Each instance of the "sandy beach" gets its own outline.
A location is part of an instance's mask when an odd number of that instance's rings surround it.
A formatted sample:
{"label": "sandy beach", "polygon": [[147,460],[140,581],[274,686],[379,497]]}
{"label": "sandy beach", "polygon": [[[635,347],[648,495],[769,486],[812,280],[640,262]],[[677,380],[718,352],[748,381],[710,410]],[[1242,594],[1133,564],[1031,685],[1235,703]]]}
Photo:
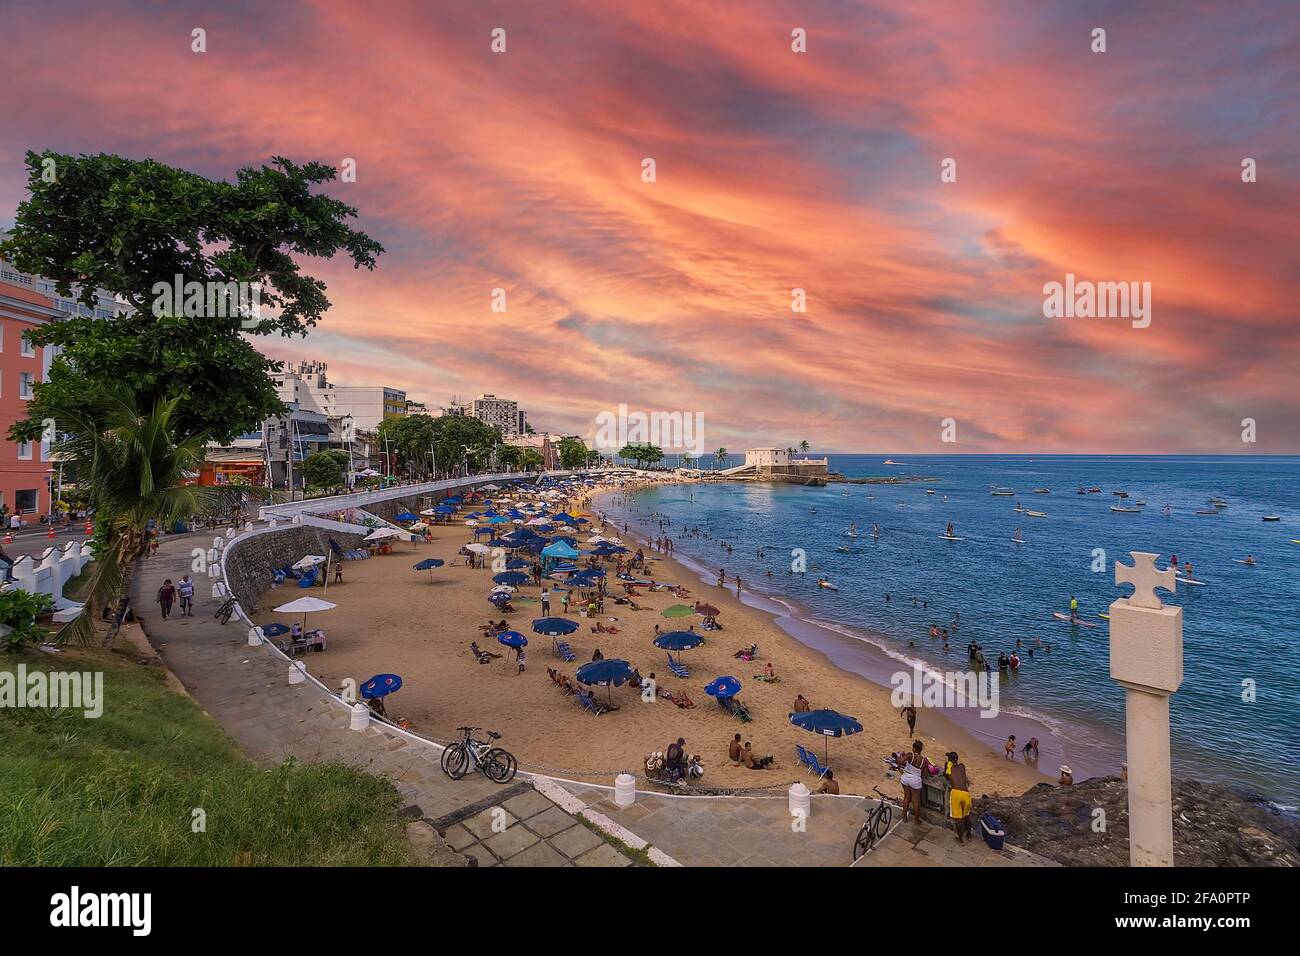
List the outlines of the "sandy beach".
{"label": "sandy beach", "polygon": [[[455,728],[466,723],[497,731],[523,767],[608,785],[618,770],[641,771],[645,755],[684,736],[688,751],[701,755],[706,772],[701,785],[732,788],[785,785],[797,779],[815,781],[794,759],[797,743],[821,755],[829,744],[829,760],[844,792],[869,793],[873,785],[895,795],[899,784],[886,778],[882,755],[911,746],[906,723],[889,701],[889,690],[833,666],[824,656],[792,639],[765,612],[741,605],[732,591],[699,584],[696,576],[675,561],[649,552],[647,577],[688,587],[688,603],[700,599],[721,608],[722,631],[705,632],[706,644],[681,655],[692,676],[684,681],[668,673],[665,653],[651,645],[655,625],[675,626],[658,612],[683,600],[667,591],[638,595],[639,612],[610,603],[601,623],[618,626],[620,634],[595,634],[588,619],[569,614],[581,627],[568,638],[578,660],[566,664],[551,654],[551,638],[533,634],[529,623],[541,614],[538,603],[520,603],[506,621],[529,638],[526,673],[518,674],[511,650],[483,637],[478,625],[502,616],[487,600],[492,570],[467,568],[456,552],[471,539],[470,529],[459,521],[433,529],[433,543],[398,543],[390,554],[344,563],[344,583],[331,583],[324,597],[339,607],[313,616],[308,623],[327,632],[328,651],[307,657],[308,667],[330,687],[385,672],[401,674],[405,685],[388,703],[389,716],[408,720],[412,730],[443,741],[455,736]],[[685,710],[661,699],[649,704],[628,686],[611,689],[618,710],[596,717],[584,711],[549,680],[547,666],[570,675],[599,648],[606,658],[622,657],[672,691],[685,690],[697,706]],[[1007,761],[943,715],[921,709],[916,730],[930,759],[941,764],[945,751],[957,750],[967,765],[975,794],[1016,794],[1045,779],[1033,766]],[[865,730],[851,737],[826,740],[791,726],[787,720],[797,694],[804,694],[814,708],[831,708],[858,718]],[[755,719],[746,725],[724,713],[702,687],[723,673],[737,676],[745,687],[740,695]],[[737,732],[760,754],[776,755],[775,769],[752,771],[727,760],[727,745]],[[442,558],[448,565],[431,572],[415,572],[411,566],[427,557]],[[480,665],[469,649],[472,641],[502,657]],[[757,643],[760,655],[753,663],[734,659],[735,650]],[[770,661],[781,681],[769,684],[752,679]],[[600,493],[580,506],[594,521]],[[539,590],[526,584],[516,596],[535,599]],[[266,609],[257,616],[262,624],[278,618]],[[280,603],[270,593],[261,602],[268,608]],[[597,686],[595,693],[604,701],[608,689]]]}

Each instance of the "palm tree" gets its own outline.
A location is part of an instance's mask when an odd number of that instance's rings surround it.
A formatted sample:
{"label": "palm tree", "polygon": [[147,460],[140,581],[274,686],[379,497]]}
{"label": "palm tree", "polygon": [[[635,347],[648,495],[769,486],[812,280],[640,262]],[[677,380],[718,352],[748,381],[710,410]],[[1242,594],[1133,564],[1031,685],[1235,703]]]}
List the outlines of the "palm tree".
{"label": "palm tree", "polygon": [[49,409],[63,438],[57,449],[76,469],[79,488],[85,488],[99,527],[93,571],[82,613],[59,634],[59,642],[92,643],[95,623],[104,607],[119,604],[104,643],[112,643],[124,617],[135,563],[143,555],[148,544],[147,527],[152,519],[160,528],[253,494],[266,494],[265,490],[246,486],[203,487],[181,484],[186,471],[198,471],[204,458],[206,435],[192,435],[173,441],[169,425],[180,398],[158,401],[149,413],[139,411],[133,393],[107,388],[84,408]]}
{"label": "palm tree", "polygon": [[715,458],[720,470],[728,457],[728,453],[726,447],[719,447],[715,453]]}
{"label": "palm tree", "polygon": [[807,454],[809,450],[810,446],[808,440],[802,440],[799,446],[802,453]]}

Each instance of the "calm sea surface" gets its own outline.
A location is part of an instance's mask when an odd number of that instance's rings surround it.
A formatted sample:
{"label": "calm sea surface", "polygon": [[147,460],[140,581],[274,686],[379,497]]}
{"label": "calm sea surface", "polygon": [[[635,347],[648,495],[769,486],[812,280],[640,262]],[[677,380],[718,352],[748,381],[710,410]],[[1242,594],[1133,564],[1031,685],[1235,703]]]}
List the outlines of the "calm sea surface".
{"label": "calm sea surface", "polygon": [[[1062,740],[1085,740],[1122,760],[1123,694],[1108,676],[1108,625],[1097,614],[1130,589],[1114,585],[1114,560],[1142,550],[1193,561],[1198,586],[1182,586],[1162,600],[1184,607],[1184,683],[1172,700],[1175,773],[1247,785],[1284,806],[1300,804],[1300,543],[1300,464],[1298,457],[1059,457],[831,455],[831,468],[849,477],[920,475],[935,481],[890,485],[832,484],[822,489],[752,482],[666,487],[638,493],[634,503],[605,507],[644,534],[655,534],[662,519],[680,554],[709,569],[741,574],[749,589],[789,600],[799,615],[903,661],[917,660],[938,671],[964,668],[968,641],[978,640],[992,656],[1038,637],[1052,645],[1051,653],[1036,653],[1002,688],[1002,709],[1044,723]],[[928,635],[930,624],[947,624],[956,611],[961,619],[949,652]],[[1052,611],[1066,611],[1073,594],[1092,630],[1053,620]],[[1138,514],[1114,513],[1117,489],[1147,503]],[[811,567],[804,577],[788,574],[792,548],[805,549]],[[1197,515],[1217,495],[1229,503],[1215,515]],[[837,594],[816,587],[820,575],[840,586]],[[1039,519],[1014,512],[1016,504],[1047,514]],[[939,539],[949,521],[962,542]],[[1015,497],[991,496],[993,486],[1014,488]],[[1105,551],[1105,572],[1096,572],[1096,548]],[[1234,562],[1249,553],[1259,562],[1254,568]],[[1101,493],[1078,495],[1078,486],[1102,488]],[[856,522],[859,538],[843,535]],[[1010,540],[1019,527],[1025,544]]]}

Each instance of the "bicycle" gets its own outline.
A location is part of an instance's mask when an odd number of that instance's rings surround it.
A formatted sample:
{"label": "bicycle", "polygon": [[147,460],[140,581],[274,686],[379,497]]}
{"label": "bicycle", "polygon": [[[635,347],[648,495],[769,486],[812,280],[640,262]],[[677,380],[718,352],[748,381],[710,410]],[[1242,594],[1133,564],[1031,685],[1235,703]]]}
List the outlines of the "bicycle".
{"label": "bicycle", "polygon": [[885,795],[877,788],[873,786],[873,790],[880,798],[878,804],[870,813],[865,823],[858,833],[853,846],[853,860],[858,860],[873,847],[875,843],[887,834],[892,818],[893,800]]}
{"label": "bicycle", "polygon": [[486,732],[491,741],[479,741],[472,736],[474,731],[484,729],[480,727],[458,727],[463,739],[444,749],[441,760],[441,768],[452,780],[460,780],[473,769],[477,768],[492,781],[503,784],[513,779],[517,771],[517,760],[513,755],[503,749],[493,746],[492,741],[499,740],[501,735],[491,731]]}
{"label": "bicycle", "polygon": [[233,614],[235,606],[237,602],[235,597],[231,594],[213,615],[223,626],[228,622]]}

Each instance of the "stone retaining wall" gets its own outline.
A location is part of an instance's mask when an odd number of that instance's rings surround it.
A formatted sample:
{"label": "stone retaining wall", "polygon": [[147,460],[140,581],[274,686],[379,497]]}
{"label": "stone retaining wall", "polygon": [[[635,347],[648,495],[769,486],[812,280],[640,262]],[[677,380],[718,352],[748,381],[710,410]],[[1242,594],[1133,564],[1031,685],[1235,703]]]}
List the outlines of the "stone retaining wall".
{"label": "stone retaining wall", "polygon": [[[250,612],[256,609],[261,598],[273,586],[272,568],[293,564],[307,554],[328,555],[331,536],[346,550],[358,546],[364,535],[334,532],[305,525],[287,525],[237,541],[230,545],[225,560],[227,583],[244,608]],[[294,597],[285,597],[286,602]]]}

